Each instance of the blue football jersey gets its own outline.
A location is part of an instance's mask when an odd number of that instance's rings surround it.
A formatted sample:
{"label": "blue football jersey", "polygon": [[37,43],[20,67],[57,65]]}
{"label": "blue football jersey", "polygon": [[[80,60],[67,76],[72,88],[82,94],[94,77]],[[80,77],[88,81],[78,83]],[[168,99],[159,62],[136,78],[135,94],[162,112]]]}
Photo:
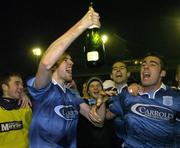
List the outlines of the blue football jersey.
{"label": "blue football jersey", "polygon": [[[124,138],[124,143],[125,147],[133,147],[137,148],[146,147],[180,147],[180,122],[179,118],[180,108],[180,91],[174,90],[169,87],[164,87],[155,92],[154,98],[149,98],[148,94],[142,94],[137,96],[133,96],[126,91],[126,92],[110,98],[110,103],[109,107],[111,112],[112,112],[118,116],[121,116],[124,121],[126,131],[126,135]],[[121,124],[119,124],[120,129],[121,128]],[[121,132],[120,130],[117,132]]]}
{"label": "blue football jersey", "polygon": [[51,82],[49,85],[42,89],[37,90],[32,87],[35,79],[33,79],[35,78],[31,79],[27,82],[28,88],[28,90],[31,95],[33,99],[33,112],[32,121],[30,129],[30,147],[33,148],[64,148],[62,147],[71,148],[76,148],[76,130],[78,119],[78,113],[80,108],[79,105],[84,102],[82,98],[76,96],[78,95],[74,93],[69,89],[66,89],[66,92],[63,91],[60,86],[56,85]]}

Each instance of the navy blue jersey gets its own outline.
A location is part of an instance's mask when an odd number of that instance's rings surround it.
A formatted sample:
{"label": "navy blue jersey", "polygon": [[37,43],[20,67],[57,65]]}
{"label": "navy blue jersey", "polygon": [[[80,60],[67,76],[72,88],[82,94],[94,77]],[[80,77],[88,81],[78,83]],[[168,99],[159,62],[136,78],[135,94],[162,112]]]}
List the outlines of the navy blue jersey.
{"label": "navy blue jersey", "polygon": [[29,92],[31,95],[33,99],[33,113],[32,122],[30,130],[30,147],[33,148],[64,148],[62,147],[71,148],[76,148],[76,130],[78,119],[78,113],[80,108],[79,105],[80,104],[84,101],[69,89],[68,90],[67,88],[65,93],[60,87],[61,86],[56,85],[51,82],[49,85],[42,89],[37,90],[32,87],[35,79],[33,78],[34,79],[30,79],[27,83]]}
{"label": "navy blue jersey", "polygon": [[133,96],[126,91],[126,93],[122,93],[117,96],[110,98],[111,102],[110,106],[110,111],[117,115],[122,117],[125,123],[126,131],[126,136],[124,139],[124,143],[126,147],[139,147],[137,148],[144,147],[180,147],[180,124],[179,120],[180,104],[180,91],[174,90],[169,87],[165,87],[160,89],[154,93],[154,98],[149,98],[148,94],[142,94],[137,96]]}

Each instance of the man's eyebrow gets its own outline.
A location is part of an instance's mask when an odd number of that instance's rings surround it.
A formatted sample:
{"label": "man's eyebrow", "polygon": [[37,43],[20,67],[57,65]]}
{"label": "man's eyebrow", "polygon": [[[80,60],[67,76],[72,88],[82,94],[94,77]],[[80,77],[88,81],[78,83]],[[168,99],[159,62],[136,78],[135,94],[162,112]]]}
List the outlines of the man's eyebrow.
{"label": "man's eyebrow", "polygon": [[[158,61],[150,60],[150,63],[154,63],[158,65],[161,63],[156,62]],[[141,64],[146,63],[148,62],[145,60],[141,62],[143,63]]]}
{"label": "man's eyebrow", "polygon": [[17,80],[14,82],[21,83],[23,81]]}
{"label": "man's eyebrow", "polygon": [[21,84],[23,85],[25,84],[21,81],[18,80],[14,82],[17,84]]}
{"label": "man's eyebrow", "polygon": [[111,68],[120,68],[118,67],[122,68],[126,68],[126,66],[114,66]]}
{"label": "man's eyebrow", "polygon": [[160,63],[156,61],[152,60],[150,60],[150,63],[157,64],[155,65],[160,65]]}

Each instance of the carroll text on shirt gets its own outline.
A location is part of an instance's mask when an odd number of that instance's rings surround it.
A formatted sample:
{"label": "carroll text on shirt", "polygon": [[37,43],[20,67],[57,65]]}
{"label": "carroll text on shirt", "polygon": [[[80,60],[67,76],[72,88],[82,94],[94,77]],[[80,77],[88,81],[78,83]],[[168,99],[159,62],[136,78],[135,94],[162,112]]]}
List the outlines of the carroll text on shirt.
{"label": "carroll text on shirt", "polygon": [[174,118],[174,114],[173,111],[170,110],[170,109],[163,107],[155,105],[139,104],[134,104],[131,108],[132,112],[134,112],[134,113],[144,117],[158,120],[172,120]]}

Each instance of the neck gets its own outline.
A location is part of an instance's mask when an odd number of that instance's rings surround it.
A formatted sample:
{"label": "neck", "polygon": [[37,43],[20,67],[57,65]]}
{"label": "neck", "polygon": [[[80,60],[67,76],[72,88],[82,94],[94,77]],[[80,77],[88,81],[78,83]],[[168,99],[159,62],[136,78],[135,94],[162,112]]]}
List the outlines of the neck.
{"label": "neck", "polygon": [[61,79],[59,79],[56,73],[53,73],[52,79],[53,79],[59,84],[63,86],[65,85],[65,81]]}
{"label": "neck", "polygon": [[8,95],[3,94],[2,97],[7,98],[14,99]]}
{"label": "neck", "polygon": [[160,88],[162,83],[160,83],[156,85],[147,86],[143,86],[144,93],[145,92],[153,92]]}
{"label": "neck", "polygon": [[120,84],[116,83],[115,82],[115,87],[118,89],[120,89],[125,85],[128,83],[118,83]]}

